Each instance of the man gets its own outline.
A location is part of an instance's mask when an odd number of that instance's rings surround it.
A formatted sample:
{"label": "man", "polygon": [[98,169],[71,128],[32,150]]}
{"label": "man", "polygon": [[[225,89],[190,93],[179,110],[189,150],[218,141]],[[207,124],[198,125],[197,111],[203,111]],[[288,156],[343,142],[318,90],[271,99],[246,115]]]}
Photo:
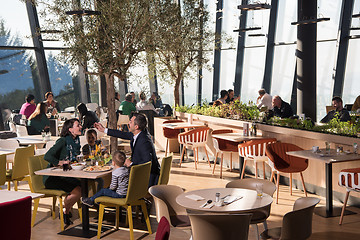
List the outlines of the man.
{"label": "man", "polygon": [[125,96],[125,100],[121,102],[119,109],[121,112],[122,110],[122,115],[128,115],[130,116],[133,111],[136,111],[135,105],[132,102],[132,95],[131,93],[127,93]]}
{"label": "man", "polygon": [[135,98],[135,94],[133,91],[131,92],[130,93],[132,97],[131,101],[134,105],[135,107],[137,103],[137,100]]}
{"label": "man", "polygon": [[280,96],[277,95],[273,97],[272,102],[273,109],[274,115],[275,116],[282,118],[288,118],[292,116],[293,116],[293,111],[290,105],[286,102],[282,100]]}
{"label": "man", "polygon": [[34,95],[30,94],[28,94],[25,99],[26,101],[22,106],[19,113],[26,116],[26,119],[28,119],[33,112],[34,112],[36,108],[35,99]]}
{"label": "man", "polygon": [[99,123],[93,124],[98,130],[107,134],[111,136],[130,140],[130,144],[132,152],[131,156],[131,160],[127,159],[124,166],[128,166],[142,164],[150,161],[152,162],[151,171],[149,182],[149,187],[157,184],[160,172],[160,166],[156,154],[153,142],[150,135],[146,129],[147,123],[146,117],[142,114],[138,113],[134,113],[131,118],[129,124],[129,132],[127,132],[111,129],[105,128]]}
{"label": "man", "polygon": [[219,101],[223,104],[227,103],[226,102],[226,98],[227,99],[229,95],[227,90],[221,90],[220,93],[220,98],[217,99],[217,101]]}
{"label": "man", "polygon": [[334,96],[332,100],[332,106],[335,107],[335,110],[333,110],[327,113],[327,115],[319,122],[323,123],[327,123],[332,119],[336,117],[337,117],[343,122],[349,121],[351,118],[348,111],[347,110],[343,108],[343,103],[341,98],[337,96]]}
{"label": "man", "polygon": [[231,89],[229,89],[228,92],[228,98],[224,101],[229,104],[231,102],[233,102],[240,99],[240,96],[239,96],[235,98],[234,95],[234,91]]}
{"label": "man", "polygon": [[257,92],[259,93],[259,97],[257,98],[257,102],[256,104],[258,109],[263,110],[265,109],[265,111],[267,110],[271,110],[273,109],[272,102],[272,96],[270,94],[266,93],[265,89],[261,89]]}

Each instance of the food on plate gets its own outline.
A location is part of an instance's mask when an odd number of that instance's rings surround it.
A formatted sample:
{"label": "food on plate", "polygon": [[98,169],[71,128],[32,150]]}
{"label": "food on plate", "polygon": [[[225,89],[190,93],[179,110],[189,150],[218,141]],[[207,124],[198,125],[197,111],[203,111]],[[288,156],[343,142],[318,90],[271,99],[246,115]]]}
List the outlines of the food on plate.
{"label": "food on plate", "polygon": [[102,171],[106,171],[112,169],[112,167],[110,166],[91,166],[87,167],[83,170],[89,172]]}

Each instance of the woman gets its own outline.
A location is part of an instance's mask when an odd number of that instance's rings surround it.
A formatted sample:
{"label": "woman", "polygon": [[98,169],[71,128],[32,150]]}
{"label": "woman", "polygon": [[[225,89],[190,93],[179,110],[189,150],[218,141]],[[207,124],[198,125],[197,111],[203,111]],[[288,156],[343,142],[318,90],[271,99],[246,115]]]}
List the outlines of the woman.
{"label": "woman", "polygon": [[[65,121],[60,136],[61,136],[56,142],[53,147],[49,149],[47,153],[45,154],[44,159],[49,162],[48,167],[61,166],[64,164],[70,164],[71,162],[76,160],[76,156],[80,154],[80,141],[79,137],[81,134],[82,127],[78,119],[70,119]],[[80,181],[75,178],[66,177],[48,176],[44,176],[44,184],[47,189],[57,189],[62,190],[68,193],[64,201],[64,221],[67,226],[72,223],[69,216],[70,210],[75,203],[79,200],[81,196]]]}
{"label": "woman", "polygon": [[52,92],[47,92],[45,95],[45,99],[47,99],[43,102],[47,105],[48,109],[48,113],[50,113],[54,116],[57,113],[61,111],[59,106],[58,102],[53,99],[53,97],[54,97]]}
{"label": "woman", "polygon": [[89,111],[84,103],[80,103],[77,107],[78,110],[80,115],[79,118],[83,127],[84,130],[90,128],[92,128],[94,123],[99,121],[95,113],[91,111]]}
{"label": "woman", "polygon": [[38,134],[41,134],[42,131],[48,131],[50,127],[50,122],[46,115],[47,109],[47,108],[46,104],[42,102],[38,104],[35,110],[30,116],[28,119],[29,120],[28,125],[29,126]]}

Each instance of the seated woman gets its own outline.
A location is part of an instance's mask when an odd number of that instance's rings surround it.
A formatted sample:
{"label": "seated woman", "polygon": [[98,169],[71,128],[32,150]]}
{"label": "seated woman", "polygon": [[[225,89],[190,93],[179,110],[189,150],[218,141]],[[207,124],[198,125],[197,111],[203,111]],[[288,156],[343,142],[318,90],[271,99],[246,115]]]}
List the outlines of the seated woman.
{"label": "seated woman", "polygon": [[80,115],[79,118],[80,119],[83,130],[90,128],[92,128],[94,123],[97,122],[99,122],[98,118],[95,113],[96,112],[89,111],[84,103],[80,103],[77,107],[78,110]]}
{"label": "seated woman", "polygon": [[61,111],[59,106],[58,102],[53,99],[53,97],[54,97],[52,92],[48,92],[45,94],[45,98],[46,100],[44,102],[48,108],[48,113],[51,113],[52,116],[56,115],[57,113]]}
{"label": "seated woman", "polygon": [[[49,162],[48,168],[60,165],[61,166],[64,164],[69,164],[76,160],[76,156],[80,154],[80,141],[79,137],[81,133],[82,128],[78,119],[70,119],[65,121],[61,132],[60,137],[56,142],[53,147],[51,147],[45,155],[44,159]],[[69,214],[72,207],[80,198],[81,194],[80,181],[76,178],[65,177],[51,176],[44,176],[43,180],[44,184],[47,189],[55,189],[62,190],[68,193],[64,201],[64,221],[66,225],[72,224]]]}
{"label": "seated woman", "polygon": [[41,134],[42,131],[48,131],[50,128],[50,122],[46,115],[47,109],[47,107],[45,103],[43,102],[38,104],[35,110],[30,116],[28,119],[28,126],[30,126],[33,132],[33,133],[29,131],[29,134],[32,135],[37,134]]}

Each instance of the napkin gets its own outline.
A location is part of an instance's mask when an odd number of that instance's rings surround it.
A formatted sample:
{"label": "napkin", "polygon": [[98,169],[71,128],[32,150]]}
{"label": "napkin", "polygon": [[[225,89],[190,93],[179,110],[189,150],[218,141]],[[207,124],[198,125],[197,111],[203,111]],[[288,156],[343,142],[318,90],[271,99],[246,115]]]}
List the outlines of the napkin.
{"label": "napkin", "polygon": [[190,194],[192,195],[186,195],[186,197],[192,200],[198,201],[203,200],[204,200],[206,199],[202,197],[194,194]]}
{"label": "napkin", "polygon": [[244,197],[240,196],[235,196],[229,195],[231,196],[227,196],[224,200],[224,204],[226,205],[238,200]]}

